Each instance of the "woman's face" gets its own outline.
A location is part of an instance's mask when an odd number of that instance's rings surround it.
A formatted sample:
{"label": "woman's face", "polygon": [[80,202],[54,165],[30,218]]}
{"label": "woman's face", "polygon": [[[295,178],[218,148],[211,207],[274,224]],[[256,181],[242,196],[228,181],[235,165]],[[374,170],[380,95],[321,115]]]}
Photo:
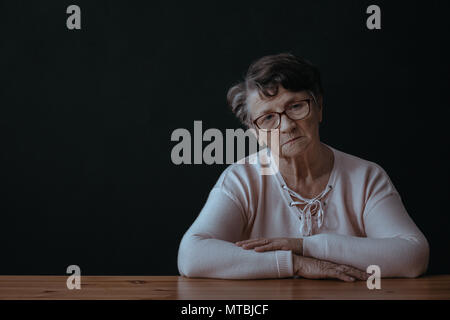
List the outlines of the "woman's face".
{"label": "woman's face", "polygon": [[[310,111],[306,118],[299,120],[292,120],[285,114],[281,115],[280,124],[278,128],[279,132],[279,148],[270,147],[272,151],[277,153],[280,158],[284,158],[295,157],[301,153],[312,143],[317,143],[320,141],[319,134],[319,124],[322,120],[322,99],[318,98],[318,105],[316,105],[313,98],[307,91],[293,92],[288,91],[284,87],[279,86],[277,95],[268,99],[261,99],[258,94],[257,90],[252,90],[247,97],[247,102],[252,122],[260,116],[270,112],[282,112],[288,107],[301,100],[307,99],[311,99],[310,107]],[[252,123],[252,127],[263,137],[259,129]],[[270,132],[265,143],[270,146]]]}

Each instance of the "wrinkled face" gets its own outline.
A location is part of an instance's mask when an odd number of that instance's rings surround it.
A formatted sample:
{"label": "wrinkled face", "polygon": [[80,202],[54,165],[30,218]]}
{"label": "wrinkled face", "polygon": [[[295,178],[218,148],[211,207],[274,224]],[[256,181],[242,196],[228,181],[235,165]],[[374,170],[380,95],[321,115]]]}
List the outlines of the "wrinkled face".
{"label": "wrinkled face", "polygon": [[280,124],[278,128],[279,138],[279,148],[270,147],[272,151],[277,153],[280,158],[284,158],[295,157],[301,153],[312,143],[318,143],[320,139],[319,136],[319,124],[322,120],[322,99],[318,97],[316,105],[313,98],[307,91],[291,92],[279,85],[278,94],[274,97],[261,99],[256,89],[250,91],[247,97],[247,103],[253,128],[263,137],[267,136],[266,144],[271,147],[270,139],[271,135],[261,135],[261,130],[256,127],[253,121],[270,112],[283,112],[287,108],[295,108],[295,105],[305,99],[311,99],[309,114],[304,119],[298,120],[292,120],[285,113],[281,115]]}

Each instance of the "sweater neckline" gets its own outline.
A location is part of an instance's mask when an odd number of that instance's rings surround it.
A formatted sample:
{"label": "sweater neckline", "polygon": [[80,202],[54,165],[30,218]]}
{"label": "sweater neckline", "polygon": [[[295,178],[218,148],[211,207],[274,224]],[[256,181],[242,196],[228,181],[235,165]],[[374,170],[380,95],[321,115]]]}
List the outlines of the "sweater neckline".
{"label": "sweater neckline", "polygon": [[[336,150],[332,147],[322,142],[321,143],[329,148],[333,153],[334,157],[333,165],[326,187],[325,185],[325,190],[330,185],[334,186],[338,164],[338,156]],[[287,185],[278,168],[275,167],[274,170],[279,183],[279,189],[283,191],[283,194],[286,194],[282,188],[282,185]],[[303,198],[307,200],[311,200],[315,198],[307,198],[300,194]],[[275,166],[276,166],[275,160],[269,162]],[[324,191],[320,191],[315,197],[321,194]]]}
{"label": "sweater neckline", "polygon": [[[278,185],[278,189],[285,200],[285,204],[293,214],[297,217],[298,215],[298,208],[289,204],[295,200],[291,197],[290,193],[283,189],[283,185],[287,186],[285,181],[280,172],[276,166],[274,159],[271,159],[270,163],[276,167],[272,169],[275,170],[275,175]],[[318,193],[320,194],[314,196],[316,197],[321,194],[327,189],[331,186],[335,190],[335,185],[339,163],[339,156],[337,151],[332,147],[322,142],[320,142],[329,148],[333,153],[334,157],[333,166],[327,183],[324,190]],[[325,208],[327,206],[326,203],[331,195],[328,195],[324,201]],[[300,194],[305,200],[312,200],[315,198],[308,198],[304,197]],[[328,193],[332,193],[333,189]],[[271,157],[273,155],[270,153]],[[313,216],[316,217],[317,215]]]}

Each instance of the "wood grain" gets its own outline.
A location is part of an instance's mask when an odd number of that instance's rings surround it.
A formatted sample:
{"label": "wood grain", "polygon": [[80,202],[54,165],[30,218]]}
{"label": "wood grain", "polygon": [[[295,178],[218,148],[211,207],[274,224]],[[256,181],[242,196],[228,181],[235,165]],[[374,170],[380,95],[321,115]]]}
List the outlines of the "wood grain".
{"label": "wood grain", "polygon": [[247,300],[268,300],[329,299],[333,300],[362,299],[366,300],[379,299],[395,300],[400,299],[450,300],[450,275],[436,275],[410,279],[381,279],[381,290],[368,290],[365,280],[351,283],[334,280],[282,279],[258,280],[229,280],[198,278],[188,278],[176,276],[81,276],[81,290],[69,290],[66,286],[67,276],[0,276],[0,300],[41,300],[103,300],[107,299],[136,300],[142,299],[171,300],[179,299],[186,300],[224,300],[228,299]]}

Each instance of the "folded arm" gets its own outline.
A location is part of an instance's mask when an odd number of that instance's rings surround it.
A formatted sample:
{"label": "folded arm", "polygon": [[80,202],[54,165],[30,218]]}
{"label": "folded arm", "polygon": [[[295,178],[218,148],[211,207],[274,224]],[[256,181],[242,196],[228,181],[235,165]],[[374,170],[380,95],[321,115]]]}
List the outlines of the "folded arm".
{"label": "folded arm", "polygon": [[178,253],[178,268],[181,275],[189,277],[198,277],[232,279],[284,278],[293,276],[292,251],[280,250],[262,253],[245,250],[233,243],[244,238],[244,229],[247,223],[246,216],[241,207],[223,189],[213,188],[205,204],[196,220],[184,235],[181,241]]}
{"label": "folded arm", "polygon": [[319,234],[303,238],[303,245],[304,255],[316,258],[353,266],[364,271],[370,265],[376,265],[380,267],[382,277],[416,277],[424,273],[427,269],[429,256],[429,246],[427,240],[411,219],[405,209],[397,192],[393,193],[378,201],[364,216],[364,222],[366,237],[360,237],[332,234]]}

